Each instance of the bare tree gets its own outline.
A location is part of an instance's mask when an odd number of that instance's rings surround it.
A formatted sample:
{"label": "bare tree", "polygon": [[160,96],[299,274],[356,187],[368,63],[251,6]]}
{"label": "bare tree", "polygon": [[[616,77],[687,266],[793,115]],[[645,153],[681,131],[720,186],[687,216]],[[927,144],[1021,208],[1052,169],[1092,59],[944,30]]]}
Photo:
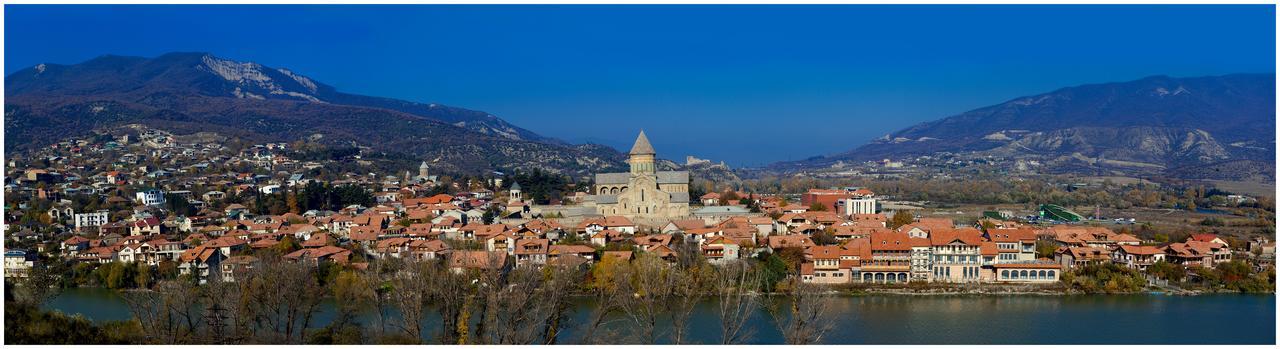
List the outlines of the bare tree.
{"label": "bare tree", "polygon": [[694,241],[688,239],[685,235],[676,233],[672,238],[672,248],[676,253],[676,265],[681,268],[688,268],[705,263],[705,259],[702,255],[700,245]]}
{"label": "bare tree", "polygon": [[133,315],[134,319],[138,320],[145,339],[154,343],[173,343],[171,332],[174,332],[162,295],[158,292],[146,289],[130,290],[121,292],[121,297]]}
{"label": "bare tree", "polygon": [[392,277],[390,295],[391,301],[399,310],[401,314],[401,321],[396,324],[404,335],[419,341],[423,338],[422,333],[422,322],[428,309],[428,305],[439,280],[431,280],[438,275],[440,266],[430,261],[412,261],[406,263],[406,268]]}
{"label": "bare tree", "polygon": [[672,331],[671,336],[673,344],[685,344],[687,340],[690,319],[697,306],[704,298],[707,292],[707,282],[711,277],[712,269],[710,265],[704,263],[682,267],[678,266],[671,268],[669,272],[671,276],[667,278],[671,283],[671,298],[667,303],[667,313],[671,316]]}
{"label": "bare tree", "polygon": [[570,316],[574,298],[573,294],[578,288],[584,274],[580,267],[555,266],[547,266],[548,281],[544,283],[540,291],[540,302],[548,308],[547,318],[543,326],[543,344],[557,344],[564,329],[568,327],[571,320]]}
{"label": "bare tree", "polygon": [[615,336],[609,324],[613,321],[608,319],[616,313],[621,312],[622,304],[630,294],[626,292],[629,287],[625,287],[627,280],[622,270],[629,267],[627,261],[614,258],[604,258],[592,267],[592,280],[590,287],[592,300],[595,305],[584,328],[581,342],[588,344],[598,344],[614,342],[609,340]]}
{"label": "bare tree", "polygon": [[671,295],[675,280],[669,266],[665,262],[653,255],[645,254],[632,261],[628,267],[619,269],[620,288],[625,296],[620,298],[622,311],[634,324],[632,336],[641,343],[655,343],[657,338],[656,330],[659,318],[662,314]]}
{"label": "bare tree", "polygon": [[756,271],[743,263],[732,263],[717,269],[715,276],[715,286],[718,296],[719,313],[721,325],[721,344],[740,344],[747,340],[752,334],[752,330],[745,326],[749,318],[759,305],[759,295],[755,292],[761,282],[760,274]]}
{"label": "bare tree", "polygon": [[253,337],[253,327],[250,326],[252,313],[245,300],[242,284],[233,282],[226,282],[220,278],[212,278],[202,289],[202,298],[205,305],[205,334],[206,342],[212,344],[226,344],[237,343],[247,338]]}
{"label": "bare tree", "polygon": [[378,322],[376,336],[383,336],[386,332],[386,326],[388,314],[388,307],[392,302],[392,297],[393,291],[391,274],[395,271],[403,270],[404,266],[402,263],[394,267],[387,265],[386,260],[373,260],[362,276],[368,281],[364,284],[369,288],[368,292],[372,295],[372,304],[378,316],[377,321]]}
{"label": "bare tree", "polygon": [[[815,344],[820,342],[825,334],[834,326],[831,311],[834,294],[825,288],[817,285],[797,281],[789,295],[785,300],[778,299],[774,297],[767,308],[783,336],[786,343],[793,345]],[[786,306],[786,310],[781,309]]]}
{"label": "bare tree", "polygon": [[543,299],[547,295],[544,291],[548,282],[542,275],[542,270],[534,267],[521,267],[515,269],[503,279],[486,278],[481,291],[484,307],[482,326],[483,331],[478,332],[479,340],[486,343],[497,344],[536,344],[546,331],[544,327],[549,321],[555,308],[555,304],[550,304]]}
{"label": "bare tree", "polygon": [[359,312],[374,303],[376,296],[372,287],[368,285],[370,281],[363,276],[366,274],[353,271],[341,271],[331,285],[333,297],[337,300],[337,313],[333,320],[323,330],[329,339],[331,343],[359,344],[362,340],[364,333],[356,318]]}
{"label": "bare tree", "polygon": [[301,343],[304,338],[304,333],[318,309],[325,291],[319,284],[315,273],[316,267],[306,262],[288,262],[276,260],[263,259],[259,266],[248,273],[245,281],[247,293],[246,299],[254,313],[255,325],[270,331],[264,341],[278,343]]}
{"label": "bare tree", "polygon": [[570,305],[570,293],[579,280],[579,273],[572,269],[552,267],[541,268],[524,266],[515,269],[504,278],[489,288],[487,294],[492,295],[487,301],[486,322],[486,330],[490,337],[486,342],[498,344],[526,344],[553,343],[568,321],[568,313]]}
{"label": "bare tree", "polygon": [[139,322],[147,338],[155,343],[168,344],[189,343],[201,322],[200,313],[194,301],[199,300],[196,286],[186,281],[166,281],[157,284],[155,290],[143,289],[125,291],[121,294],[130,311]]}
{"label": "bare tree", "polygon": [[[469,312],[478,312],[480,316],[474,335],[459,333],[468,338],[468,342],[496,344],[511,340],[517,330],[511,322],[513,318],[524,318],[530,314],[504,314],[510,311],[519,312],[525,310],[520,308],[527,305],[530,299],[528,292],[535,291],[537,279],[521,272],[522,279],[509,284],[508,275],[501,266],[505,266],[508,256],[505,252],[492,252],[483,254],[487,260],[482,268],[470,270],[476,281],[476,293],[471,299],[474,310]],[[513,286],[519,286],[523,294],[515,294],[507,289]],[[506,307],[515,307],[515,309],[503,309]]]}
{"label": "bare tree", "polygon": [[430,302],[437,310],[441,319],[441,332],[438,337],[440,344],[457,344],[464,339],[466,325],[470,315],[464,312],[473,293],[473,279],[461,274],[452,272],[437,263],[434,267],[422,268],[420,272],[428,275]]}
{"label": "bare tree", "polygon": [[28,270],[26,278],[22,280],[18,287],[15,287],[14,294],[16,300],[38,307],[44,304],[55,297],[61,291],[57,284],[58,280],[57,276],[50,272],[46,266],[42,264],[38,264]]}

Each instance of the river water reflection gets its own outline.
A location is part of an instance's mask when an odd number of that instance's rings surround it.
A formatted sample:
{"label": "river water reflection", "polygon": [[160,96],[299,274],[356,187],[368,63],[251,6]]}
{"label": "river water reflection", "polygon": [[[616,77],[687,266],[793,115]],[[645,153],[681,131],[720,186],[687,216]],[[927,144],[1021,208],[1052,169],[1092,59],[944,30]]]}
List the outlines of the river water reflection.
{"label": "river water reflection", "polygon": [[[1275,295],[1223,295],[1177,296],[1139,295],[1040,296],[1024,295],[992,296],[895,296],[887,295],[840,297],[835,301],[836,325],[822,341],[829,344],[1275,344]],[[115,292],[103,289],[70,289],[59,295],[46,307],[70,314],[78,313],[96,321],[129,319],[132,315]],[[719,321],[715,304],[707,301],[694,312],[691,332],[695,342],[713,344],[719,342]],[[748,324],[753,332],[749,342],[759,344],[782,343],[781,335],[767,314],[762,311],[753,315]],[[575,308],[574,325],[586,323],[591,306],[585,299]],[[314,326],[322,326],[334,317],[334,303],[327,300]],[[438,329],[438,319],[428,319],[425,333],[432,336]],[[376,314],[361,315],[360,322],[369,326],[376,326]],[[565,333],[570,343],[576,342],[581,332],[572,327]]]}

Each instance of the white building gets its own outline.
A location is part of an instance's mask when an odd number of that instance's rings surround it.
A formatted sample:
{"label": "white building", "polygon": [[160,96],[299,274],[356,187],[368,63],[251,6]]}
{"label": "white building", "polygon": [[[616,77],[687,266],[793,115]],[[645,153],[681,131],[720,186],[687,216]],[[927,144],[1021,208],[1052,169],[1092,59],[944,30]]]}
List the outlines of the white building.
{"label": "white building", "polygon": [[224,192],[218,191],[210,191],[203,194],[202,197],[205,201],[209,201],[220,200],[224,199],[226,195]]}
{"label": "white building", "polygon": [[108,223],[109,217],[109,210],[100,210],[90,213],[78,213],[73,215],[74,219],[74,225],[76,229],[80,229],[84,227],[96,227]]}
{"label": "white building", "polygon": [[4,262],[4,277],[24,278],[28,275],[28,271],[34,266],[34,255],[31,254],[24,250],[13,249],[5,251]]}
{"label": "white building", "polygon": [[165,202],[164,192],[158,189],[151,189],[138,192],[135,195],[138,202],[144,205],[151,206],[156,206],[164,204]]}
{"label": "white building", "polygon": [[877,210],[877,201],[873,198],[851,198],[845,200],[845,216],[851,216],[855,214],[874,214]]}
{"label": "white building", "polygon": [[264,194],[273,194],[278,193],[282,191],[282,189],[280,185],[268,185],[260,187],[260,191]]}

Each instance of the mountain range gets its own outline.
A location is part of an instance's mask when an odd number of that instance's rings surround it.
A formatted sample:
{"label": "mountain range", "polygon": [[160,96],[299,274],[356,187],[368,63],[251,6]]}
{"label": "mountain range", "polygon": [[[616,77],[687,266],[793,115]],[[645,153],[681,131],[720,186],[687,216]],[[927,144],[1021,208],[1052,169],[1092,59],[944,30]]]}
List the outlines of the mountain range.
{"label": "mountain range", "polygon": [[[1205,166],[1222,168],[1224,163],[1257,162],[1251,168],[1270,168],[1270,177],[1274,178],[1276,110],[1275,74],[1235,74],[1231,75],[1187,78],[1155,76],[1127,82],[1082,85],[1031,96],[1019,97],[1006,102],[915,125],[889,134],[846,152],[773,165],[777,169],[818,168],[846,162],[876,161],[887,158],[898,159],[942,153],[959,154],[974,157],[997,156],[1036,161],[1045,165],[1050,172],[1145,174],[1183,176]],[[1241,173],[1229,173],[1217,177],[1238,177]]]}
{"label": "mountain range", "polygon": [[[177,53],[150,58],[106,55],[73,65],[39,64],[5,76],[5,146],[7,152],[37,148],[69,137],[131,124],[140,124],[181,134],[212,131],[253,141],[284,142],[306,139],[329,144],[366,146],[376,150],[421,158],[445,170],[468,171],[540,168],[579,174],[622,168],[625,155],[609,146],[570,143],[531,132],[488,113],[456,107],[345,93],[288,69],[226,59],[208,53]],[[771,165],[768,170],[783,172],[839,166],[844,163],[946,154],[974,157],[1004,157],[1039,166],[1036,171],[1235,179],[1274,178],[1275,130],[1275,75],[1271,73],[1182,78],[1155,76],[1127,82],[1082,85],[1015,99],[899,130],[846,152]]]}
{"label": "mountain range", "polygon": [[106,55],[73,65],[40,64],[11,74],[5,78],[6,150],[13,151],[42,146],[69,136],[85,135],[93,130],[129,124],[140,124],[176,132],[213,131],[257,141],[292,141],[306,138],[332,144],[352,144],[421,157],[446,169],[465,171],[542,167],[574,173],[581,173],[622,166],[623,155],[610,147],[589,144],[574,145],[520,128],[488,113],[449,106],[343,93],[332,87],[289,70],[220,58],[208,53],[171,53],[152,58]]}

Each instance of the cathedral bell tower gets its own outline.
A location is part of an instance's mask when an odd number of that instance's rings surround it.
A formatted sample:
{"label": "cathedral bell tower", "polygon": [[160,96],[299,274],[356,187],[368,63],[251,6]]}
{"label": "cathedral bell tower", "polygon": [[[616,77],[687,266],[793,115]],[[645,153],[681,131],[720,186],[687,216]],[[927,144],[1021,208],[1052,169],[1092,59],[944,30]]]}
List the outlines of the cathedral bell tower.
{"label": "cathedral bell tower", "polygon": [[629,153],[629,158],[627,161],[630,166],[631,175],[656,176],[655,157],[656,153],[642,130],[639,134],[632,148]]}

